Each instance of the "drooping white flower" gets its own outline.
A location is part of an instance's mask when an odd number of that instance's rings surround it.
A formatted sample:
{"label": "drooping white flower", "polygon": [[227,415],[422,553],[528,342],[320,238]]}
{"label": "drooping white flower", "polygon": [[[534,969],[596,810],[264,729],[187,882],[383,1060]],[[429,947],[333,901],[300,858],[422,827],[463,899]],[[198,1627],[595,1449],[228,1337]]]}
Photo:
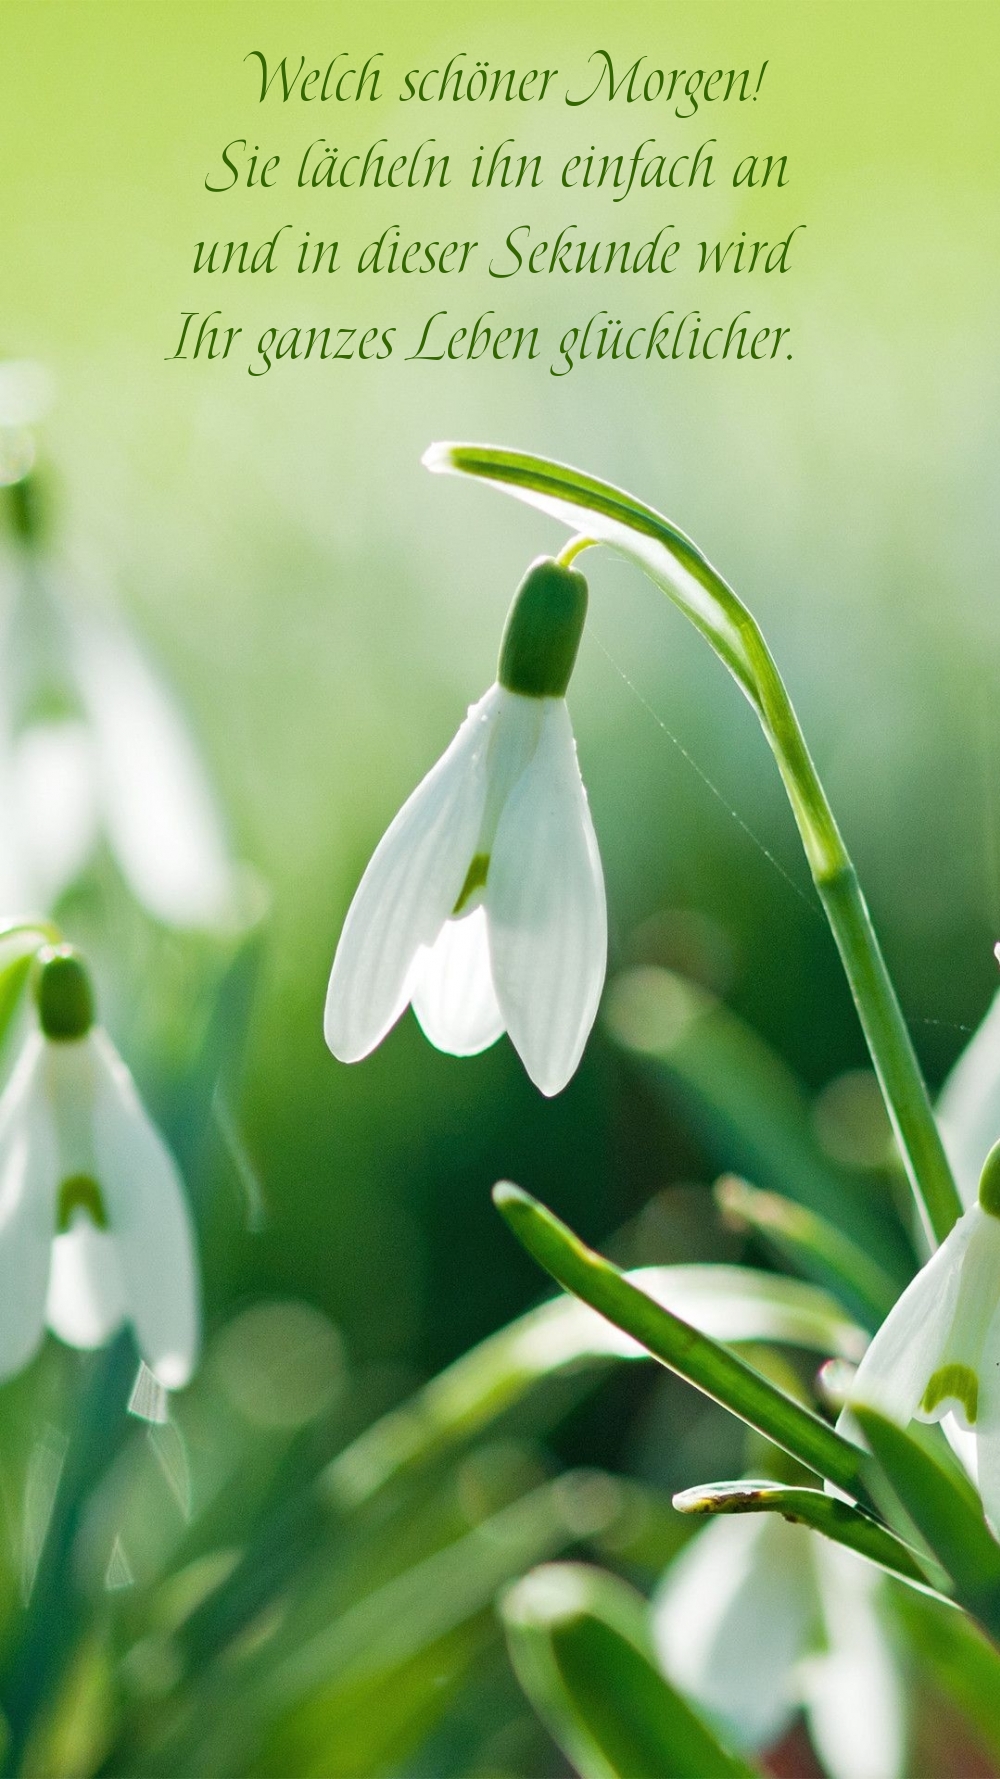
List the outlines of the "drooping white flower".
{"label": "drooping white flower", "polygon": [[141,1105],[130,1074],[105,1033],[94,1024],[90,981],[76,953],[64,946],[40,953],[36,992],[39,1018],[0,1101],[0,1379],[21,1369],[38,1349],[46,1324],[65,1342],[84,1349],[101,1346],[128,1320],[143,1359],[163,1388],[176,1389],[188,1380],[198,1353],[200,1313],[197,1259],[191,1219],[176,1163]]}
{"label": "drooping white flower", "polygon": [[60,613],[57,677],[61,709],[48,711],[42,686],[40,706],[19,717],[10,688],[0,681],[0,899],[5,907],[50,907],[88,864],[101,840],[106,841],[131,891],[153,916],[171,926],[209,928],[233,920],[239,886],[215,799],[183,714],[140,646],[121,623],[103,616]]}
{"label": "drooping white flower", "polygon": [[963,1203],[967,1206],[975,1202],[980,1174],[1000,1127],[1000,996],[998,992],[980,1024],[958,1057],[943,1085],[936,1108],[943,1141]]}
{"label": "drooping white flower", "polygon": [[52,397],[44,367],[26,361],[0,363],[0,484],[13,483],[10,518],[17,545],[0,568],[0,907],[50,909],[106,841],[131,891],[155,918],[171,926],[208,928],[230,924],[239,913],[240,887],[213,792],[182,711],[151,660],[121,620],[66,595],[44,547],[44,503],[38,504],[33,429]]}
{"label": "drooping white flower", "polygon": [[975,1469],[986,1519],[1000,1537],[1000,1145],[993,1147],[981,1176],[977,1201],[964,1212],[943,1243],[908,1286],[876,1334],[859,1367],[851,1389],[849,1404],[869,1406],[904,1426],[913,1418],[930,1423],[952,1416],[960,1429],[975,1436]]}
{"label": "drooping white flower", "polygon": [[357,1061],[375,1048],[410,1002],[429,1041],[455,1055],[472,1055],[490,1046],[506,1029],[532,1080],[547,1096],[559,1092],[575,1071],[596,1014],[606,970],[606,911],[602,870],[565,699],[586,612],[587,586],[581,574],[547,558],[533,563],[515,596],[502,641],[497,681],[469,711],[452,744],[407,801],[378,845],[348,912],[330,977],[324,1026],[327,1044],[342,1061]]}
{"label": "drooping white flower", "polygon": [[653,1637],[664,1673],[704,1711],[733,1745],[748,1753],[763,1751],[779,1740],[800,1708],[805,1712],[811,1737],[831,1779],[898,1779],[906,1751],[902,1688],[893,1655],[878,1616],[879,1572],[855,1554],[773,1513],[716,1519],[691,1541],[667,1571],[653,1600]]}

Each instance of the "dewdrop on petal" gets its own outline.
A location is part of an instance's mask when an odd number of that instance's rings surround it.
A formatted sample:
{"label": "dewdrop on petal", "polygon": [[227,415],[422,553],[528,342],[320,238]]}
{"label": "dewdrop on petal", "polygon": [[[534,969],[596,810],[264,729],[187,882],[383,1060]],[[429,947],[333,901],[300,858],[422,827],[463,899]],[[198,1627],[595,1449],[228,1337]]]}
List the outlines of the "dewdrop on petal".
{"label": "dewdrop on petal", "polygon": [[533,1083],[547,1096],[560,1092],[575,1071],[596,1015],[606,970],[606,909],[602,870],[565,698],[586,616],[587,586],[582,574],[548,557],[533,562],[514,597],[503,636],[496,683],[471,707],[452,744],[407,801],[376,849],[348,912],[330,977],[324,1026],[328,1047],[343,1061],[357,1061],[375,1048],[410,1003],[428,1039],[440,1049],[456,1055],[476,1055],[507,1031]]}
{"label": "dewdrop on petal", "polygon": [[992,1149],[981,1174],[977,1201],[964,1212],[943,1243],[904,1292],[877,1333],[859,1367],[851,1392],[850,1403],[872,1407],[904,1426],[913,1418],[932,1423],[952,1414],[960,1429],[975,1436],[978,1483],[987,1522],[1000,1537],[1000,1142]]}
{"label": "dewdrop on petal", "polygon": [[65,946],[40,951],[34,988],[38,1019],[0,1101],[0,1379],[19,1371],[37,1351],[46,1325],[67,1344],[87,1349],[104,1345],[125,1321],[131,1322],[141,1357],[160,1386],[176,1390],[189,1380],[199,1348],[199,1281],[193,1228],[177,1166],[139,1101],[131,1076],[105,1033],[95,1023],[92,991],[87,971],[75,950]]}

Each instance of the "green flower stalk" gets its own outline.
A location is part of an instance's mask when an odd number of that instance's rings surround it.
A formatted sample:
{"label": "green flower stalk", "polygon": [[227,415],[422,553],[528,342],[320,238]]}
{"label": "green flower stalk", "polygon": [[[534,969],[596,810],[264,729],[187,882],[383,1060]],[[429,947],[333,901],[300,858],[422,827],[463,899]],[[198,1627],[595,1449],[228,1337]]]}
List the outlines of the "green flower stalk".
{"label": "green flower stalk", "polygon": [[929,1100],[928,1094],[852,862],[838,828],[788,694],[754,617],[694,544],[667,519],[626,492],[566,466],[536,456],[478,445],[436,444],[423,457],[428,469],[485,479],[583,534],[579,543],[606,543],[641,567],[705,636],[754,708],[776,760],[800,832],[810,869],[838,946],[908,1176],[930,1234],[943,1242],[962,1209]]}

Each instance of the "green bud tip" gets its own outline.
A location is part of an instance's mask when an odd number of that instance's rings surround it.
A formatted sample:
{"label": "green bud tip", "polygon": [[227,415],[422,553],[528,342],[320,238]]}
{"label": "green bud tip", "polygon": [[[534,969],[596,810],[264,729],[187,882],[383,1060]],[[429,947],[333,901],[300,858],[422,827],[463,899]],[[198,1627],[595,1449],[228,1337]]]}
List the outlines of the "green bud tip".
{"label": "green bud tip", "polygon": [[587,612],[588,590],[585,576],[551,558],[542,557],[531,564],[512,601],[502,637],[497,675],[499,683],[508,690],[524,696],[539,698],[564,697],[573,670]]}
{"label": "green bud tip", "polygon": [[79,1040],[87,1034],[94,1022],[94,999],[89,975],[79,953],[68,944],[55,947],[46,947],[38,952],[35,994],[41,1028],[47,1038],[58,1041]]}
{"label": "green bud tip", "polygon": [[998,1141],[990,1152],[983,1167],[978,1190],[979,1205],[989,1215],[1000,1218],[1000,1142]]}

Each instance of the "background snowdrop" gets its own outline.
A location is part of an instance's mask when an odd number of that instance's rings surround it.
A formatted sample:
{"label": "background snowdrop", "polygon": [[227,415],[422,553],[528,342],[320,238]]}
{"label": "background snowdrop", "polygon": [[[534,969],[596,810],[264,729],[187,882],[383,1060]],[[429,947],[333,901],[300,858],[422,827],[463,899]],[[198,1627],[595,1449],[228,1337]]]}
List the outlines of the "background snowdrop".
{"label": "background snowdrop", "polygon": [[182,710],[146,652],[121,618],[88,605],[58,566],[48,540],[47,492],[37,486],[35,431],[52,402],[52,384],[43,366],[28,362],[0,362],[0,484],[8,484],[16,537],[0,566],[0,626],[4,646],[0,668],[0,907],[49,909],[90,863],[100,842],[105,840],[132,892],[155,919],[176,927],[220,927],[239,919],[240,882],[232,860],[219,807]]}
{"label": "background snowdrop", "polygon": [[140,1104],[132,1079],[106,1034],[95,1024],[90,980],[76,952],[64,947],[40,951],[36,964],[37,1027],[29,1033],[0,1105],[0,1376],[10,1377],[34,1355],[46,1324],[65,1342],[83,1348],[102,1346],[128,1320],[146,1365],[160,1384],[172,1390],[188,1382],[197,1355],[200,1319],[198,1269],[193,1228],[178,1167]]}
{"label": "background snowdrop", "polygon": [[665,1672],[718,1723],[732,1743],[748,1752],[764,1752],[781,1738],[799,1710],[804,1710],[814,1745],[832,1779],[897,1779],[903,1770],[906,1740],[902,1683],[878,1608],[879,1572],[860,1558],[775,1515],[718,1518],[692,1539],[667,1571],[652,1599],[653,1635]]}

